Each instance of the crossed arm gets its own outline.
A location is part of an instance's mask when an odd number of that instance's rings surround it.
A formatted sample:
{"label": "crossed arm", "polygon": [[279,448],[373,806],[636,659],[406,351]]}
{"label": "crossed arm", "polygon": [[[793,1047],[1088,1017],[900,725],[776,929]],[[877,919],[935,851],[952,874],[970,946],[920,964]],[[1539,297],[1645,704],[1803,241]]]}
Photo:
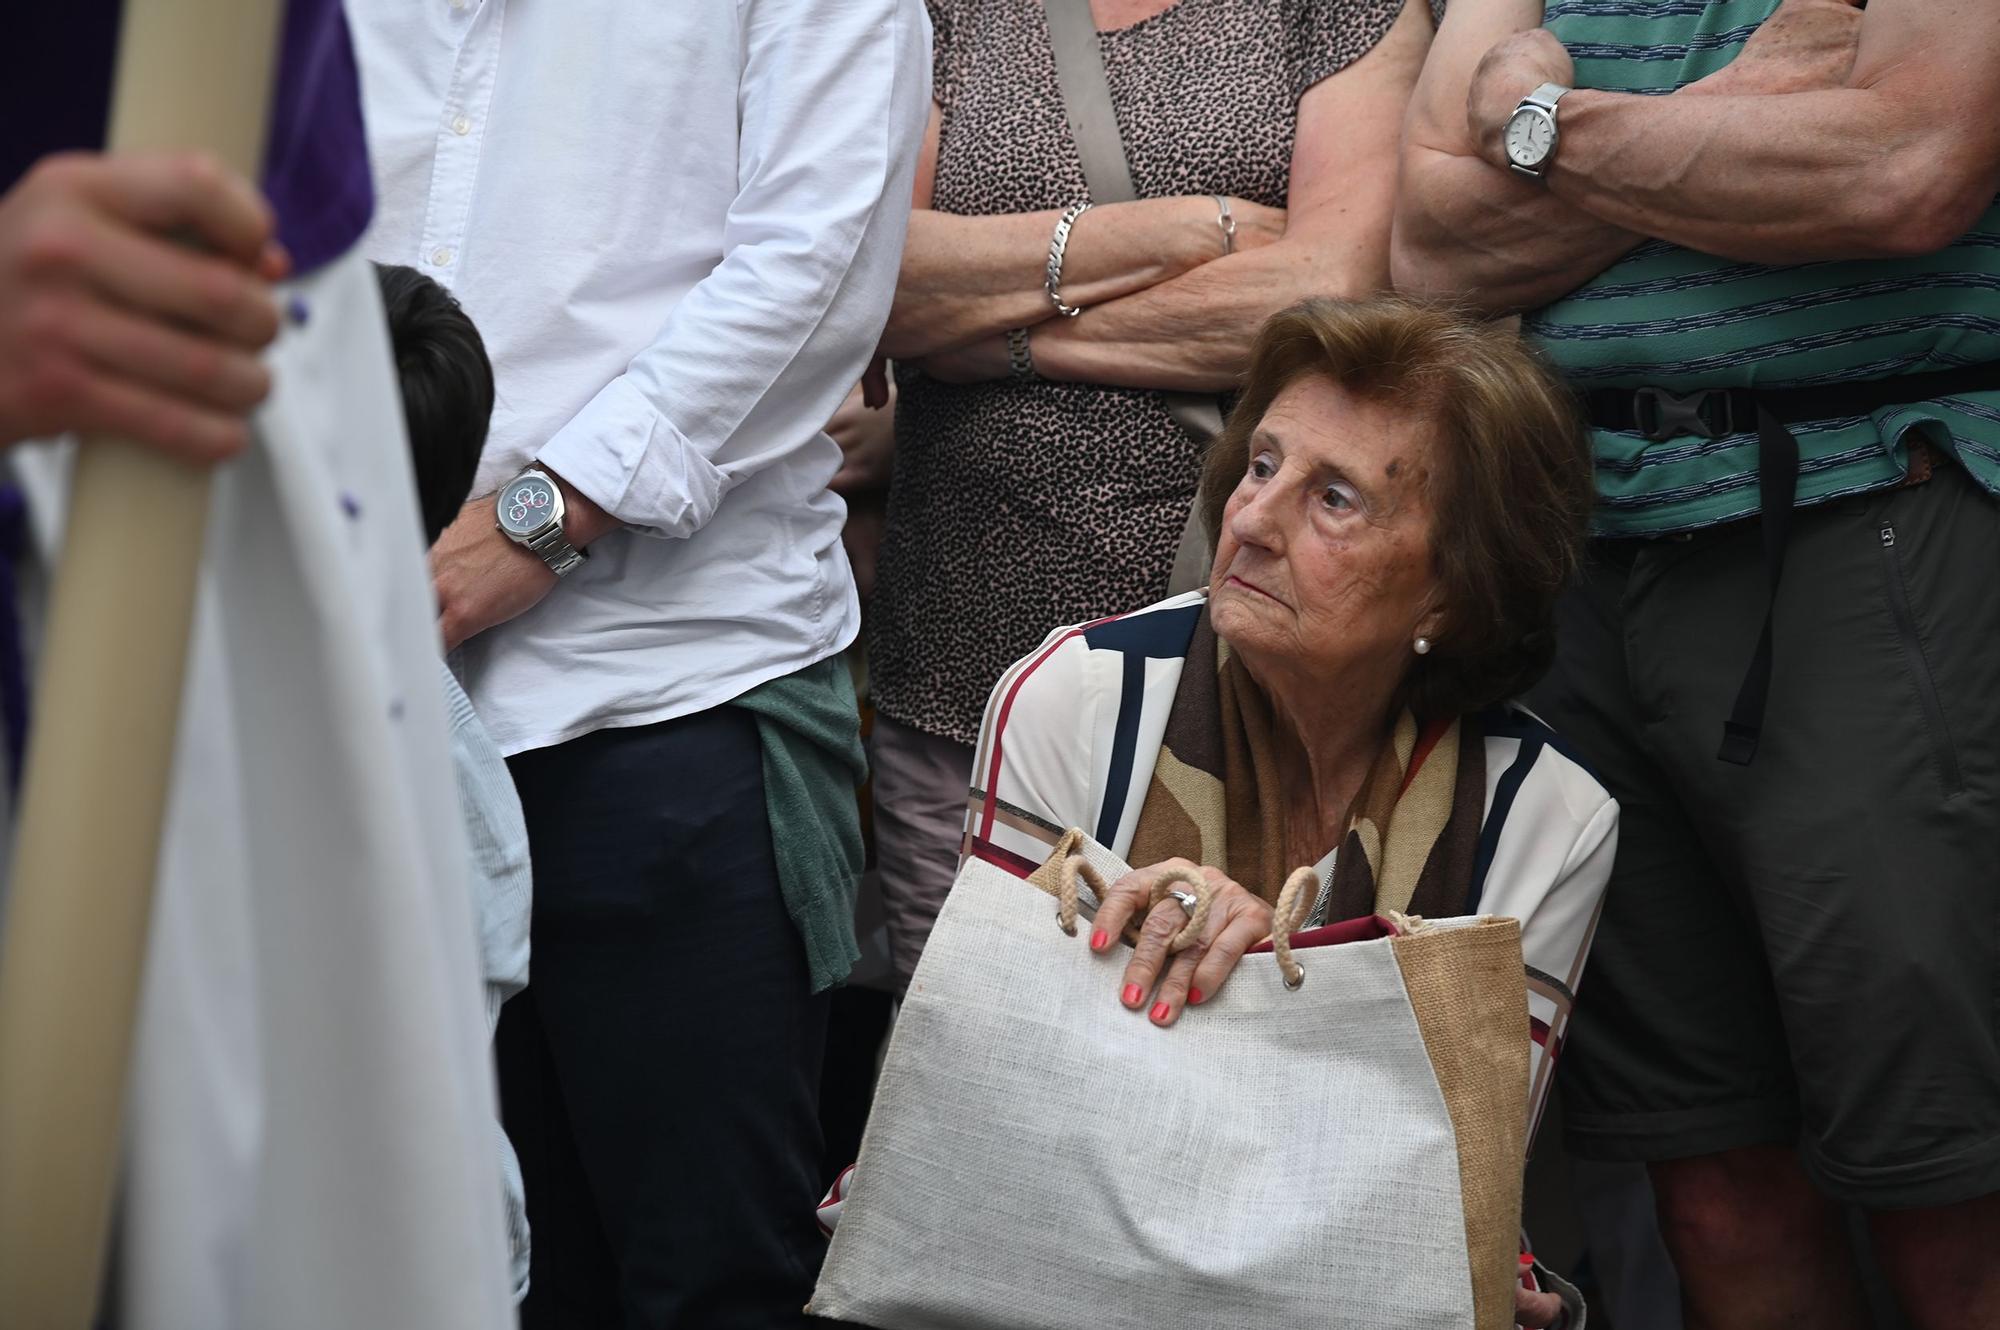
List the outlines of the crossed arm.
{"label": "crossed arm", "polygon": [[1560,103],[1561,144],[1546,187],[1508,172],[1499,135],[1518,100],[1541,82],[1574,83],[1569,56],[1539,24],[1542,0],[1490,0],[1449,8],[1412,103],[1405,133],[1402,191],[1396,213],[1391,262],[1399,289],[1466,300],[1492,314],[1530,308],[1566,295],[1648,237],[1747,262],[1780,263],[1922,254],[1944,247],[1971,227],[2000,187],[2000,8],[1977,0],[1876,0],[1864,11],[1850,0],[1787,0],[1728,67],[1665,98],[1579,89]]}
{"label": "crossed arm", "polygon": [[[966,383],[1006,375],[1005,330],[1030,326],[1036,370],[1045,378],[1143,388],[1212,392],[1234,385],[1264,317],[1309,295],[1364,296],[1385,287],[1398,127],[1431,35],[1426,6],[1412,5],[1367,55],[1309,90],[1301,100],[1286,210],[1238,206],[1251,220],[1239,225],[1238,252],[1223,258],[1213,202],[1205,197],[1155,200],[1095,209],[1080,221],[1063,270],[1065,299],[1091,307],[1077,319],[1057,319],[1041,287],[1042,261],[1057,212],[971,219],[928,211],[936,148],[934,132],[919,170],[917,203],[885,351],[921,362],[934,377]],[[957,316],[937,307],[955,294],[966,307]],[[955,263],[957,287],[945,274]]]}

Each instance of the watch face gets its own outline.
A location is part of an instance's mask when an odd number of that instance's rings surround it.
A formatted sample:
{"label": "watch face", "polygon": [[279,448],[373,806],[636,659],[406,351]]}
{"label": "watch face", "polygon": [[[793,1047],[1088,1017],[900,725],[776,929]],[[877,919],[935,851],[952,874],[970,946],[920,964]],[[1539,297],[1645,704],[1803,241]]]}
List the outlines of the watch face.
{"label": "watch face", "polygon": [[1504,137],[1505,148],[1511,161],[1518,165],[1531,168],[1539,166],[1548,158],[1554,142],[1555,128],[1553,120],[1546,112],[1534,107],[1524,107],[1517,110],[1508,122]]}
{"label": "watch face", "polygon": [[526,474],[511,482],[497,497],[497,521],[509,535],[521,537],[533,535],[551,523],[556,514],[556,497],[551,483],[540,474]]}

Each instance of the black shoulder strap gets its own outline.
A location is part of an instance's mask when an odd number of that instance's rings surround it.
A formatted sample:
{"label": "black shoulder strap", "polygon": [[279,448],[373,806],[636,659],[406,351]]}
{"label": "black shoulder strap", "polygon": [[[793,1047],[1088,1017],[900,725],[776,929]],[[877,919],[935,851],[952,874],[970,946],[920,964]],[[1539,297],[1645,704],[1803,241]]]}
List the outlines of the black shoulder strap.
{"label": "black shoulder strap", "polygon": [[1048,29],[1068,121],[1080,158],[1092,202],[1103,204],[1131,201],[1137,197],[1103,63],[1096,25],[1087,0],[1044,0]]}
{"label": "black shoulder strap", "polygon": [[[1102,204],[1133,201],[1137,196],[1104,67],[1098,33],[1088,0],[1043,0],[1059,84],[1064,98],[1066,115],[1080,159],[1092,203]],[[1207,394],[1170,392],[1164,394],[1170,415],[1190,439],[1204,449],[1221,431],[1223,422],[1217,399]],[[1197,507],[1184,531],[1169,589],[1175,593],[1208,583],[1208,540]]]}

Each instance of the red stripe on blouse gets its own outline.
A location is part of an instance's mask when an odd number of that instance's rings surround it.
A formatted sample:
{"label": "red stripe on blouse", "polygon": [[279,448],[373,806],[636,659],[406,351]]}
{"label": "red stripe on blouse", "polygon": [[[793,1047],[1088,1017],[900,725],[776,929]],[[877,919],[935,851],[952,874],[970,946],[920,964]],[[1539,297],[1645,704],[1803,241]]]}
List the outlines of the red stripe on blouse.
{"label": "red stripe on blouse", "polygon": [[997,805],[997,792],[1002,760],[1002,738],[1015,700],[1025,681],[1061,647],[1087,630],[1124,616],[1110,616],[1069,630],[1043,650],[1035,660],[1015,678],[1004,699],[994,725],[993,746],[984,802],[982,806],[978,838],[984,841],[991,838]]}

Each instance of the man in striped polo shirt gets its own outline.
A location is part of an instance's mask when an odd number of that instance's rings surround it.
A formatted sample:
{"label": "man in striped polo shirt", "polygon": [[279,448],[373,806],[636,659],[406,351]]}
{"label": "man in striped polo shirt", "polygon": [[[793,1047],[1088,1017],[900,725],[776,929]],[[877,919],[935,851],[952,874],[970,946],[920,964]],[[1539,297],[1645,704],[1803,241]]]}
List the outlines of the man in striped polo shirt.
{"label": "man in striped polo shirt", "polygon": [[1606,0],[1481,0],[1449,7],[1411,110],[1393,257],[1398,285],[1515,314],[1578,389],[1595,428],[1598,542],[1562,617],[1559,662],[1534,702],[1596,762],[1624,812],[1620,851],[1563,1080],[1571,1147],[1586,1157],[1648,1161],[1693,1327],[1863,1326],[1867,1316],[1834,1202],[1860,1205],[1905,1314],[1919,1327],[2000,1326],[2000,721],[2000,9],[1988,0]]}

